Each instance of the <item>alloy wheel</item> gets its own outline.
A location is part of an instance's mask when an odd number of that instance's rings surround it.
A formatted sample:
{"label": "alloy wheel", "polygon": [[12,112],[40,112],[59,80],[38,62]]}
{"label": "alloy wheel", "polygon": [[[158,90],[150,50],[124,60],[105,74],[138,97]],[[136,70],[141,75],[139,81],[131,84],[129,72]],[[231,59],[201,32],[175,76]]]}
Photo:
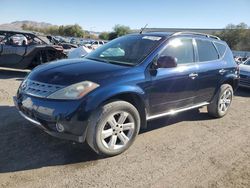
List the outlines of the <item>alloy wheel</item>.
{"label": "alloy wheel", "polygon": [[219,110],[224,113],[227,111],[231,103],[232,99],[232,93],[230,89],[226,89],[220,98],[219,103]]}
{"label": "alloy wheel", "polygon": [[125,147],[132,137],[134,133],[135,129],[135,121],[131,114],[125,111],[121,111],[112,114],[108,116],[106,122],[104,122],[101,133],[101,140],[103,144],[107,149],[112,150],[116,150]]}

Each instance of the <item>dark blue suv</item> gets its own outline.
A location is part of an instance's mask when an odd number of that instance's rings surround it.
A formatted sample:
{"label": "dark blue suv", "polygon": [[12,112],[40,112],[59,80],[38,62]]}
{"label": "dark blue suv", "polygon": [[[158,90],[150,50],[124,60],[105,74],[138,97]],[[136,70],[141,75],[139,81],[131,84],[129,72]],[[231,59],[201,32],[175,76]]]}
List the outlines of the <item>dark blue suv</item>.
{"label": "dark blue suv", "polygon": [[86,141],[99,154],[110,156],[120,154],[132,144],[141,128],[146,128],[146,121],[191,109],[207,106],[209,114],[215,117],[223,117],[227,112],[232,101],[233,93],[237,87],[239,78],[239,69],[233,58],[231,51],[225,42],[214,36],[196,33],[185,32],[171,33],[152,33],[133,34],[118,38],[106,44],[89,54],[83,59],[63,60],[42,65],[34,69],[25,79],[20,86],[14,101],[21,115],[28,120],[41,128],[49,134],[56,137],[82,142]]}

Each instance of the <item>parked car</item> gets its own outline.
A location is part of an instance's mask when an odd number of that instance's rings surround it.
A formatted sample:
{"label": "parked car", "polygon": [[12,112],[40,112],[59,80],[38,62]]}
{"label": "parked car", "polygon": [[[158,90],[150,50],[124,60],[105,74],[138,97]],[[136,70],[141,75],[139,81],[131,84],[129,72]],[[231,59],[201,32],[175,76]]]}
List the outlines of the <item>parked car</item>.
{"label": "parked car", "polygon": [[250,58],[248,59],[244,62],[245,63],[240,64],[240,79],[239,86],[242,87],[250,88]]}
{"label": "parked car", "polygon": [[91,40],[81,39],[79,41],[79,46],[81,46],[91,43]]}
{"label": "parked car", "polygon": [[247,60],[247,57],[241,57],[239,56],[234,58],[237,64],[240,64]]}
{"label": "parked car", "polygon": [[70,41],[71,44],[77,45],[77,39],[75,38],[71,38]]}
{"label": "parked car", "polygon": [[88,43],[84,45],[89,48],[94,49],[94,50],[103,45],[107,42],[104,41],[93,41],[92,43]]}
{"label": "parked car", "polygon": [[92,51],[92,49],[90,49],[84,46],[80,46],[80,47],[74,49],[69,52],[67,56],[68,56],[68,59],[81,58],[85,57],[86,55]]}
{"label": "parked car", "polygon": [[220,118],[226,115],[232,101],[234,91],[237,87],[239,78],[239,69],[227,44],[215,37],[209,35],[184,32],[179,33],[154,33],[132,34],[115,39],[92,52],[82,59],[63,60],[40,66],[33,70],[21,84],[14,100],[17,108],[22,116],[51,135],[57,137],[82,142],[87,141],[91,148],[99,154],[110,156],[120,154],[130,147],[134,141],[140,129],[148,127],[146,121],[192,109],[207,106],[209,115]]}
{"label": "parked car", "polygon": [[18,31],[14,31],[0,30],[0,36],[4,36],[0,40],[0,67],[19,68],[23,69],[28,68],[32,68],[36,66],[53,60],[65,58],[67,56],[63,52],[63,48],[59,46],[55,45],[51,45],[45,36],[40,35],[30,32]]}
{"label": "parked car", "polygon": [[67,40],[62,37],[56,36],[52,36],[50,35],[46,37],[49,39],[50,43],[54,44],[55,45],[61,46],[63,49],[64,55],[65,53],[68,57],[68,53],[72,50],[76,49],[79,46],[70,43],[66,41]]}

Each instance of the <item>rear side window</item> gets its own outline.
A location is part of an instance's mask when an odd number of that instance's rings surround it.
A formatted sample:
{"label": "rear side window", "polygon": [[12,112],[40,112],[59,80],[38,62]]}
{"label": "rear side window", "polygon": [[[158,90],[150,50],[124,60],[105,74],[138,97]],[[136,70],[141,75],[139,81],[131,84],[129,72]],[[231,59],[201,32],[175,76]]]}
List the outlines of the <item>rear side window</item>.
{"label": "rear side window", "polygon": [[221,57],[225,54],[226,48],[226,46],[225,45],[220,43],[214,42],[215,45],[218,50]]}
{"label": "rear side window", "polygon": [[210,61],[214,60],[219,59],[219,56],[213,44],[212,43],[212,42],[205,40],[198,40],[200,39],[196,40],[198,52],[199,57],[199,61],[201,62],[206,61]]}
{"label": "rear side window", "polygon": [[193,46],[192,39],[184,38],[177,38],[170,41],[169,42],[166,47],[164,51],[162,52],[161,56],[171,56],[177,59],[177,64],[181,64],[190,63],[194,62],[194,51]]}

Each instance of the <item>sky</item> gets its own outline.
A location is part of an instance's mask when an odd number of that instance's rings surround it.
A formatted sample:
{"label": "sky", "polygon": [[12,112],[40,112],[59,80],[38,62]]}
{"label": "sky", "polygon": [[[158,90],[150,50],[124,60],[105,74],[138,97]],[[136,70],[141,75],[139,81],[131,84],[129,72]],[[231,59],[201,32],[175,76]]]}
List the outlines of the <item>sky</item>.
{"label": "sky", "polygon": [[144,27],[147,23],[149,28],[223,28],[230,23],[237,24],[241,22],[244,22],[250,26],[250,0],[0,0],[0,24],[16,21],[28,20],[41,22],[45,22],[57,25],[78,24],[85,30],[99,31],[111,31],[115,24],[119,24],[128,26],[132,29],[136,29]]}

